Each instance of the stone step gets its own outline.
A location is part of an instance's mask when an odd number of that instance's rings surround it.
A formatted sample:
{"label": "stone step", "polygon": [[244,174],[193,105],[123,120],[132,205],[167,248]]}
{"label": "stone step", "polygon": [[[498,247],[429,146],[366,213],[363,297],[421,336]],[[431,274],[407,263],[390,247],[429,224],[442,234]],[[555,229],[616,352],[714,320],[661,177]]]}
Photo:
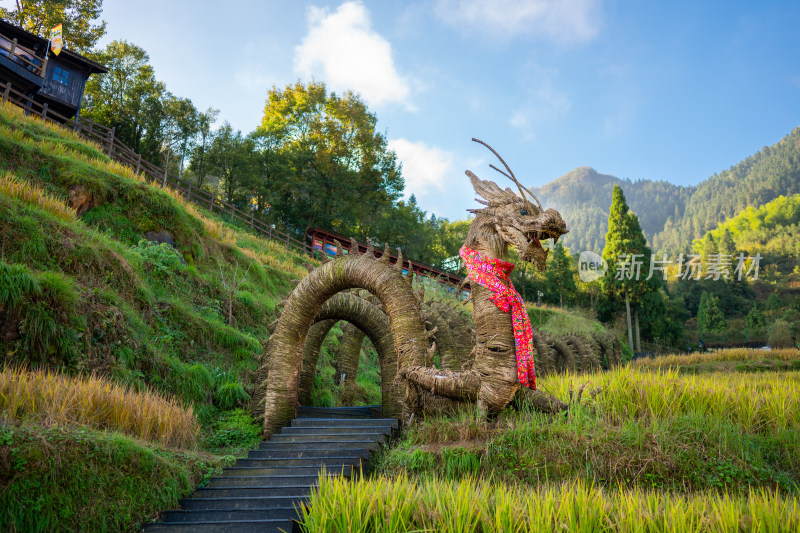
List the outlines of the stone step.
{"label": "stone step", "polygon": [[398,419],[357,419],[335,418],[319,418],[305,417],[303,418],[295,418],[291,423],[291,427],[384,427],[388,426],[394,428],[398,428]]}
{"label": "stone step", "polygon": [[235,498],[253,498],[276,497],[294,497],[298,498],[308,496],[313,488],[317,486],[316,477],[313,483],[300,483],[292,485],[253,488],[255,487],[223,487],[213,488],[205,487],[197,489],[192,496],[192,499]]}
{"label": "stone step", "polygon": [[377,443],[387,441],[387,434],[371,432],[369,433],[352,433],[330,434],[281,434],[273,435],[269,443],[283,443],[287,442],[298,443],[329,442],[370,442]]}
{"label": "stone step", "polygon": [[186,523],[164,523],[162,522],[143,525],[143,531],[150,533],[235,533],[292,533],[301,531],[297,522],[288,520],[272,519],[270,520],[238,521],[221,521]]}
{"label": "stone step", "polygon": [[292,475],[311,476],[316,475],[323,469],[330,474],[337,473],[343,473],[347,475],[351,475],[353,471],[353,465],[335,464],[324,465],[316,464],[318,465],[297,466],[289,467],[237,466],[224,468],[220,477],[253,476]]}
{"label": "stone step", "polygon": [[305,476],[280,476],[276,475],[268,476],[232,476],[224,477],[220,476],[212,478],[209,482],[208,488],[256,487],[263,488],[317,484],[318,475],[314,474]]}
{"label": "stone step", "polygon": [[[320,449],[315,447],[313,448],[300,448],[293,446],[280,445],[279,447],[269,447],[261,449],[252,450],[248,452],[248,459],[292,459],[348,457],[358,458],[368,460],[371,454],[371,450],[365,446],[356,448],[346,447]],[[265,442],[258,445],[265,444],[269,444]]]}
{"label": "stone step", "polygon": [[289,439],[289,440],[262,442],[259,446],[259,450],[272,451],[296,451],[303,448],[307,452],[308,456],[313,456],[321,451],[357,450],[361,449],[368,450],[377,450],[379,446],[378,442],[374,440],[354,440],[356,439],[338,441],[322,440],[309,441],[302,438]]}
{"label": "stone step", "polygon": [[342,427],[311,427],[307,426],[295,427],[287,427],[281,428],[280,435],[336,435],[341,434],[364,435],[376,435],[380,434],[387,435],[391,435],[394,430],[389,426]]}
{"label": "stone step", "polygon": [[241,521],[270,520],[285,520],[296,519],[298,516],[298,511],[294,506],[288,507],[265,509],[228,509],[206,510],[183,510],[167,511],[163,513],[163,522],[168,523],[222,522]]}
{"label": "stone step", "polygon": [[308,500],[308,496],[295,494],[290,496],[240,497],[192,498],[180,499],[180,505],[183,510],[204,510],[227,509],[259,509],[282,508],[294,508],[295,505],[300,505],[305,504]]}
{"label": "stone step", "polygon": [[364,462],[363,458],[355,456],[341,456],[337,457],[319,457],[297,458],[240,458],[236,460],[235,467],[265,467],[280,468],[331,465],[352,465],[357,467]]}
{"label": "stone step", "polygon": [[308,417],[333,418],[380,418],[382,411],[381,406],[370,406],[348,407],[334,408],[312,407],[300,406],[297,411],[297,418]]}
{"label": "stone step", "polygon": [[298,408],[298,418],[267,441],[260,443],[258,449],[249,451],[247,458],[237,459],[235,466],[225,468],[222,474],[211,479],[207,487],[198,488],[191,497],[180,500],[182,509],[163,512],[163,522],[142,525],[144,531],[176,533],[193,532],[270,533],[279,531],[290,532],[301,531],[296,520],[300,507],[307,504],[311,492],[317,485],[320,475],[350,477],[360,475],[369,466],[370,455],[399,431],[398,419],[381,419],[381,406],[361,406],[348,408]]}

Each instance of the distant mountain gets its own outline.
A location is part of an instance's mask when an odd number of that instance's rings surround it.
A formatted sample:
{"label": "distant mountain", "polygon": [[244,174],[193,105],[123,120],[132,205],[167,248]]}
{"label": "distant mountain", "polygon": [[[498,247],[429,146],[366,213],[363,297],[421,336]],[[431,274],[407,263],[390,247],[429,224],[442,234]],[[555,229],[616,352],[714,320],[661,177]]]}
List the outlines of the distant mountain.
{"label": "distant mountain", "polygon": [[539,188],[532,189],[545,207],[554,207],[560,211],[570,231],[564,241],[573,253],[585,250],[601,251],[604,245],[613,185],[621,185],[632,212],[637,214],[646,237],[654,250],[677,251],[688,251],[693,241],[748,207],[758,207],[782,195],[787,196],[800,193],[800,128],[796,128],[779,142],[760,151],[728,169],[705,180],[695,187],[678,186],[664,181],[639,180],[633,181],[599,173],[590,167],[580,167]]}
{"label": "distant mountain", "polygon": [[727,170],[709,178],[699,184],[689,200],[681,218],[674,217],[666,222],[664,230],[654,237],[655,248],[685,250],[689,248],[693,239],[701,238],[705,233],[748,207],[758,207],[783,195],[787,196],[800,193],[800,127],[796,129],[773,146],[766,147]]}
{"label": "distant mountain", "polygon": [[552,207],[560,211],[567,224],[570,233],[565,238],[565,244],[574,253],[589,249],[600,253],[604,245],[611,196],[614,185],[621,185],[631,210],[637,214],[646,237],[651,241],[656,233],[662,231],[668,218],[680,218],[695,188],[676,185],[663,181],[638,180],[633,181],[599,173],[590,167],[580,167],[533,191],[546,208]]}

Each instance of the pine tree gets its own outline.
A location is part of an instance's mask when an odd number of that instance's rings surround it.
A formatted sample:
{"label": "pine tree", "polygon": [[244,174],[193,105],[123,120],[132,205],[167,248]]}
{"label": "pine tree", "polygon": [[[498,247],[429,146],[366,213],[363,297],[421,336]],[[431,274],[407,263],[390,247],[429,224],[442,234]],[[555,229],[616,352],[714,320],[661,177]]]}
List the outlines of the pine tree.
{"label": "pine tree", "polygon": [[576,292],[576,287],[575,283],[571,257],[562,242],[557,242],[551,250],[548,259],[548,264],[545,273],[548,288],[550,292],[559,293],[559,303],[563,307],[564,298],[565,294],[569,300]]}
{"label": "pine tree", "polygon": [[[608,265],[608,269],[603,279],[603,290],[609,298],[618,302],[624,301],[627,315],[629,342],[633,349],[640,348],[640,341],[634,347],[630,308],[631,302],[636,306],[648,291],[658,291],[660,284],[659,272],[655,274],[650,281],[646,281],[650,269],[651,251],[647,245],[637,216],[630,211],[621,188],[616,184],[613,189],[605,245],[602,256]],[[638,342],[638,311],[635,317]]]}
{"label": "pine tree", "polygon": [[719,253],[730,256],[731,261],[736,256],[737,252],[736,246],[732,236],[730,232],[726,226],[721,237],[719,243]]}
{"label": "pine tree", "polygon": [[701,336],[706,333],[723,333],[727,328],[727,323],[724,315],[719,306],[719,299],[704,290],[701,297],[697,318],[698,330]]}

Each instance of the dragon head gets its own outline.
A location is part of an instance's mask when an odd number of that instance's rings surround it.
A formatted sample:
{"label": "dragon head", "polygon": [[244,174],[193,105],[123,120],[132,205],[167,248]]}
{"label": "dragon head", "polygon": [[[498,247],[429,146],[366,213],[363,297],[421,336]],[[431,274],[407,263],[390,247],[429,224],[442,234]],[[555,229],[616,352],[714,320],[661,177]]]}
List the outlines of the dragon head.
{"label": "dragon head", "polygon": [[555,244],[562,235],[567,234],[566,224],[559,212],[554,209],[545,210],[532,192],[520,184],[506,163],[492,148],[482,141],[473,139],[489,148],[505,166],[507,174],[493,165],[489,166],[512,180],[517,186],[519,194],[510,188],[502,189],[492,181],[482,180],[469,170],[465,171],[479,197],[475,199],[486,208],[468,210],[477,216],[469,237],[481,243],[483,248],[497,252],[507,249],[507,245],[513,245],[522,260],[533,264],[542,272],[545,268],[549,250],[543,249],[542,240],[552,239]]}

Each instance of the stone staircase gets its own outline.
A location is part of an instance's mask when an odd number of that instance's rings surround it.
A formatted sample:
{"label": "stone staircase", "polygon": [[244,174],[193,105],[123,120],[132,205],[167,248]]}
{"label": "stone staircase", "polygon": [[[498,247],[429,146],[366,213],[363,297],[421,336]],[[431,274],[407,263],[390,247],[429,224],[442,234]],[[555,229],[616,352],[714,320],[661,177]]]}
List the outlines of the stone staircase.
{"label": "stone staircase", "polygon": [[394,436],[398,430],[398,420],[380,418],[381,406],[332,408],[298,407],[298,417],[268,440],[260,443],[258,449],[250,451],[247,458],[238,459],[235,465],[224,469],[222,475],[212,478],[206,487],[198,488],[192,497],[180,500],[181,509],[162,512],[162,522],[143,524],[143,531],[177,533],[190,532],[263,533],[300,531],[296,521],[299,506],[306,504],[310,492],[317,484],[319,474],[324,467],[326,476],[355,476],[366,471],[372,453]]}

